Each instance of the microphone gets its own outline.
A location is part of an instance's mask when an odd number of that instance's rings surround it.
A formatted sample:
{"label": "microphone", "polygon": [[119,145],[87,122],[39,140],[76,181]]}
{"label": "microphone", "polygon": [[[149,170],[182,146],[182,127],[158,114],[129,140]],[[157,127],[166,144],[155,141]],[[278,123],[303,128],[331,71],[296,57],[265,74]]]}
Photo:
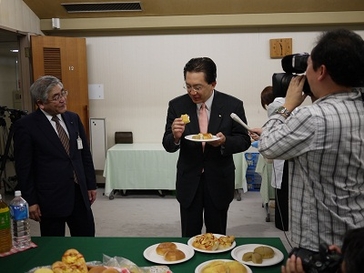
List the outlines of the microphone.
{"label": "microphone", "polygon": [[244,127],[245,129],[250,130],[250,127],[239,118],[235,113],[231,113],[230,116],[232,119]]}

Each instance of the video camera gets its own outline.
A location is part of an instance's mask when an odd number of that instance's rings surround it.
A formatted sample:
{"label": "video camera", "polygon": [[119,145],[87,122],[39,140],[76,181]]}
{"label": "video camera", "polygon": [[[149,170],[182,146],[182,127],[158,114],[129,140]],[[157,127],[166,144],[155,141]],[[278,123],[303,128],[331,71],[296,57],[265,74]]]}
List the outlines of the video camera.
{"label": "video camera", "polygon": [[9,119],[10,117],[11,122],[15,122],[16,121],[22,117],[26,115],[27,115],[27,111],[25,111],[17,109],[10,109],[5,106],[0,106],[0,118],[4,118],[6,111],[9,115]]}
{"label": "video camera", "polygon": [[[299,74],[305,73],[307,66],[307,60],[310,54],[306,53],[297,53],[295,54],[288,55],[282,58],[281,63],[283,70],[287,73],[274,73],[272,77],[272,81],[273,93],[274,97],[285,97],[291,79]],[[308,95],[312,94],[309,84],[306,79],[303,87],[303,91]]]}
{"label": "video camera", "polygon": [[306,273],[331,273],[336,272],[340,267],[342,260],[342,255],[336,252],[329,250],[328,245],[323,243],[319,247],[319,252],[315,252],[302,248],[293,248],[289,254],[289,257],[294,254],[296,257],[300,257],[302,261],[303,268]]}

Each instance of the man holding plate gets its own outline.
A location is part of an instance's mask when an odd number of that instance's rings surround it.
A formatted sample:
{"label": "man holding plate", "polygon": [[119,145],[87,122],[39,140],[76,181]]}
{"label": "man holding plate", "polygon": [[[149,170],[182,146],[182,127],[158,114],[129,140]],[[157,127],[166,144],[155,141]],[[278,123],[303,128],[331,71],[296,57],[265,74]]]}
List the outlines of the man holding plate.
{"label": "man holding plate", "polygon": [[[190,237],[201,234],[204,221],[206,228],[206,232],[218,234],[226,234],[228,208],[234,197],[235,183],[235,167],[232,154],[242,152],[248,149],[251,144],[250,138],[246,129],[231,119],[230,114],[235,113],[246,123],[246,119],[242,100],[215,90],[217,73],[216,65],[210,58],[204,57],[192,58],[184,67],[185,88],[187,93],[171,100],[168,107],[165,131],[163,138],[163,146],[167,152],[175,152],[179,150],[179,158],[177,163],[176,194],[180,207],[182,237]],[[185,119],[182,119],[181,115],[189,115],[189,121]],[[196,137],[199,133],[203,138]]]}

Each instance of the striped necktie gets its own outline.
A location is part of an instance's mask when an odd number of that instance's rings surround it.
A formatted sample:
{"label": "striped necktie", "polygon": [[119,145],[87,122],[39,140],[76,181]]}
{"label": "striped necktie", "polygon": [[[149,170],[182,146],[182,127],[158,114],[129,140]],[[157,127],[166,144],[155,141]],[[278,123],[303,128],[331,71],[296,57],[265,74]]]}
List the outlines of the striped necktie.
{"label": "striped necktie", "polygon": [[64,129],[61,125],[57,116],[53,116],[52,119],[56,124],[56,129],[61,142],[65,149],[68,155],[69,155],[70,144],[69,143],[69,139]]}
{"label": "striped necktie", "polygon": [[[65,149],[68,155],[69,155],[70,146],[69,139],[64,129],[61,125],[57,116],[53,116],[52,119],[56,124],[56,129],[61,142]],[[76,174],[75,171],[73,171],[74,175],[74,182],[78,184],[78,179]]]}

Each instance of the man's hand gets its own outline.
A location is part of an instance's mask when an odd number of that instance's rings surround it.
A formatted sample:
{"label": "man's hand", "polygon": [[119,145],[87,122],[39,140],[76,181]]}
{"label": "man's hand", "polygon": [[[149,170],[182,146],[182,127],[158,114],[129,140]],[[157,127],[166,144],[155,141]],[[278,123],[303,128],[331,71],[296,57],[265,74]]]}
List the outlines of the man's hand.
{"label": "man's hand", "polygon": [[88,190],[88,194],[89,198],[91,204],[93,204],[96,199],[97,191],[98,190]]}
{"label": "man's hand", "polygon": [[182,118],[176,118],[173,122],[171,127],[172,129],[172,133],[174,138],[174,142],[177,143],[179,142],[182,135],[185,129],[185,124],[182,120]]}
{"label": "man's hand", "polygon": [[41,212],[38,204],[35,204],[29,207],[29,215],[30,219],[32,219],[38,222],[42,221],[41,220]]}
{"label": "man's hand", "polygon": [[289,85],[285,99],[285,102],[283,106],[289,111],[292,112],[297,106],[301,105],[306,98],[308,94],[303,93],[303,87],[306,80],[306,77],[303,75],[299,76],[297,76],[292,78]]}
{"label": "man's hand", "polygon": [[262,135],[263,129],[261,128],[251,128],[248,132],[251,138],[256,141],[259,140],[261,133]]}
{"label": "man's hand", "polygon": [[218,137],[219,137],[219,139],[215,141],[207,142],[206,143],[214,147],[216,147],[220,146],[224,144],[226,140],[226,138],[223,133],[220,132],[215,135]]}
{"label": "man's hand", "polygon": [[297,259],[295,255],[292,255],[291,257],[287,259],[286,266],[283,265],[281,268],[281,273],[305,273],[305,271],[303,269],[302,262],[301,258],[297,257]]}

